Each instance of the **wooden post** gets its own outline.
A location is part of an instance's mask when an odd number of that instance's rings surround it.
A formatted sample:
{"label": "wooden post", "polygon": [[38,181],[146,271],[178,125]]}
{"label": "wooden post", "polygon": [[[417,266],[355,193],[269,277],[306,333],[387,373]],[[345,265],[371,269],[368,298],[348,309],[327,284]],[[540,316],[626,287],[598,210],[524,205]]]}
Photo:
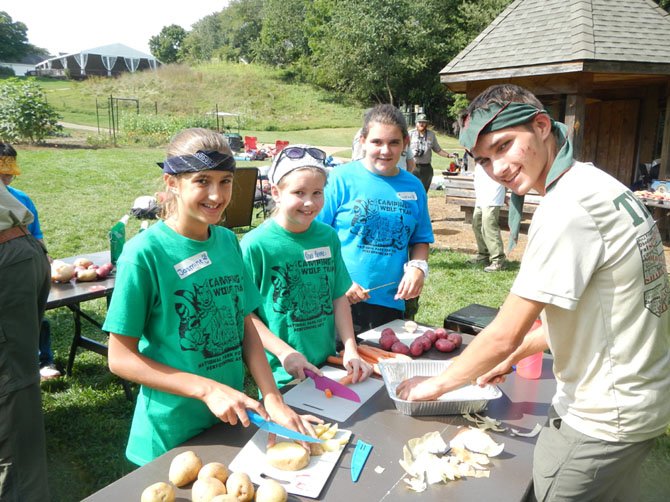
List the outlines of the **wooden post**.
{"label": "wooden post", "polygon": [[666,91],[666,105],[664,121],[664,128],[662,141],[661,158],[661,163],[659,173],[659,179],[670,179],[670,83],[667,84]]}
{"label": "wooden post", "polygon": [[582,160],[582,152],[584,135],[585,103],[585,97],[581,94],[568,94],[565,106],[565,122],[568,128],[569,139],[572,143],[573,149],[573,155],[575,159]]}

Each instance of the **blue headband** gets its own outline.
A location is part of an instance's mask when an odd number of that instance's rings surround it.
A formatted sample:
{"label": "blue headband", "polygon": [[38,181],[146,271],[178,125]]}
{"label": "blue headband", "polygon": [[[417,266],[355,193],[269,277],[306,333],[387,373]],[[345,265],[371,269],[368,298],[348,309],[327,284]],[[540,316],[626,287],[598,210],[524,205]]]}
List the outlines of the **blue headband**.
{"label": "blue headband", "polygon": [[163,170],[164,173],[173,175],[182,173],[209,170],[229,171],[234,172],[236,165],[234,157],[228,154],[215,151],[204,151],[198,150],[195,154],[191,155],[169,157],[163,163],[157,163]]}

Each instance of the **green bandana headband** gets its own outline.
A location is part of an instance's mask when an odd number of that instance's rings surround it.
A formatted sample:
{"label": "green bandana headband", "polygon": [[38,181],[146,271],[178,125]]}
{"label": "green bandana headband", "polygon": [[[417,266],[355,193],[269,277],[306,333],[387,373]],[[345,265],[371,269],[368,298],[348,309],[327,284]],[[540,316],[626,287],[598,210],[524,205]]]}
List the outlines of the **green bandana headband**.
{"label": "green bandana headband", "polygon": [[[487,108],[478,108],[465,118],[464,125],[459,135],[459,142],[468,150],[472,150],[480,135],[506,128],[527,123],[540,113],[547,113],[546,110],[541,110],[529,104],[517,102],[509,102],[503,105],[493,103]],[[558,144],[560,148],[546,178],[545,188],[547,192],[553,188],[553,183],[572,166],[573,162],[572,146],[567,136],[567,125],[551,120],[552,129],[556,135]],[[510,229],[510,238],[508,248],[508,252],[515,248],[520,230],[521,217],[523,209],[524,197],[513,193],[511,197],[508,221]]]}

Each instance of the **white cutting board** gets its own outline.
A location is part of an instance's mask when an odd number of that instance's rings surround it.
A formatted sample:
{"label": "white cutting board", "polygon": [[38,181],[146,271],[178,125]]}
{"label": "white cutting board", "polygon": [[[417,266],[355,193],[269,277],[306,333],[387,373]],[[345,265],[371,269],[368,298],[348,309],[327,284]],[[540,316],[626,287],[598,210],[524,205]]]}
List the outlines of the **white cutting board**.
{"label": "white cutting board", "polygon": [[[244,472],[249,475],[253,483],[260,484],[264,479],[261,473],[280,482],[289,493],[312,498],[318,498],[346,445],[336,452],[326,452],[319,456],[311,456],[309,465],[298,471],[286,471],[274,468],[266,462],[266,452],[268,432],[263,430],[259,429],[232,461],[229,466],[231,472]],[[351,432],[342,430],[335,435],[336,440]]]}
{"label": "white cutting board", "polygon": [[[297,408],[340,422],[345,421],[368,399],[374,395],[384,384],[382,380],[374,378],[369,378],[359,383],[348,385],[348,387],[356,392],[361,399],[360,403],[336,396],[327,399],[324,392],[315,388],[315,383],[311,378],[307,378],[283,395],[285,403],[292,407]],[[324,376],[337,381],[348,373],[345,369],[328,366],[320,368]]]}
{"label": "white cutting board", "polygon": [[407,332],[404,327],[406,320],[397,319],[357,335],[357,338],[378,345],[382,330],[389,328],[393,329],[398,339],[402,342],[409,346],[414,339],[421,335],[426,331],[430,329],[434,329],[427,326],[418,325],[418,328],[412,333]]}

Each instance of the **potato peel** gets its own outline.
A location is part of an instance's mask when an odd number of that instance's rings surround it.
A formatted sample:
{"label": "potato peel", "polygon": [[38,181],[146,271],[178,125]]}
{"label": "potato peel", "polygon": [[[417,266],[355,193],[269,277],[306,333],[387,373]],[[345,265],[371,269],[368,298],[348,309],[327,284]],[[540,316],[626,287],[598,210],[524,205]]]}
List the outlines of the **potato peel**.
{"label": "potato peel", "polygon": [[[468,476],[477,478],[489,476],[489,457],[483,453],[470,451],[464,447],[450,443],[451,450],[441,437],[440,433],[436,431],[417,438],[410,439],[403,447],[403,458],[398,461],[408,476],[404,480],[409,489],[418,492],[424,491],[428,485],[451,481]],[[491,441],[479,440],[488,447],[492,443],[496,448],[489,448],[496,454],[500,453],[497,448],[504,445],[498,445],[484,433],[472,428],[477,433],[483,434]],[[446,454],[449,450],[451,454]]]}
{"label": "potato peel", "polygon": [[535,437],[541,432],[542,428],[542,426],[538,423],[536,423],[535,427],[529,432],[525,433],[513,428],[510,428],[510,433],[512,436],[531,437]]}

